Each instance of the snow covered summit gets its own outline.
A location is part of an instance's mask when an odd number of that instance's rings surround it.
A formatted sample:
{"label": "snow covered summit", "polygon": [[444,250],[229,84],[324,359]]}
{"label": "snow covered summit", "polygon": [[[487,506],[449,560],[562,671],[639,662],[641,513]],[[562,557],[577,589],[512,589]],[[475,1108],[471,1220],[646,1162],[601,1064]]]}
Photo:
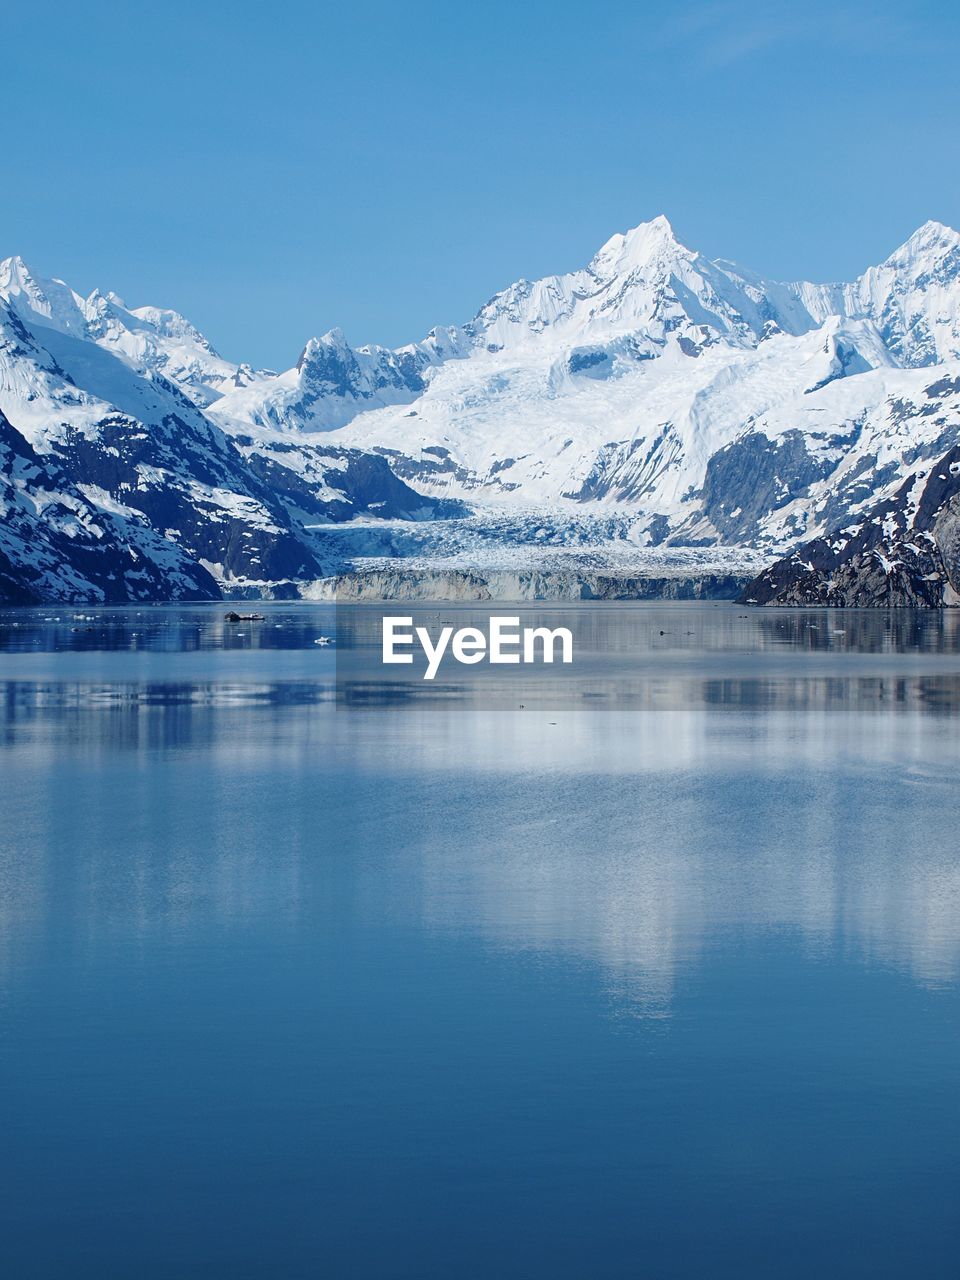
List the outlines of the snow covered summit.
{"label": "snow covered summit", "polygon": [[[883,262],[848,283],[773,282],[727,260],[711,260],[680,243],[665,216],[614,235],[578,271],[510,284],[463,324],[434,328],[424,339],[399,348],[351,344],[338,328],[307,340],[289,369],[278,374],[225,360],[193,325],[173,309],[126,305],[115,293],[95,291],[84,299],[61,280],[40,278],[16,257],[0,263],[0,413],[39,455],[51,456],[88,501],[136,511],[222,586],[291,590],[325,571],[333,541],[313,526],[363,517],[370,528],[392,516],[420,523],[460,517],[468,510],[488,552],[498,544],[535,562],[542,546],[613,537],[632,547],[743,547],[771,555],[848,525],[919,482],[960,439],[960,235],[929,221]],[[467,525],[445,522],[428,542],[465,552]],[[410,537],[384,527],[372,538],[381,553],[405,555]]]}

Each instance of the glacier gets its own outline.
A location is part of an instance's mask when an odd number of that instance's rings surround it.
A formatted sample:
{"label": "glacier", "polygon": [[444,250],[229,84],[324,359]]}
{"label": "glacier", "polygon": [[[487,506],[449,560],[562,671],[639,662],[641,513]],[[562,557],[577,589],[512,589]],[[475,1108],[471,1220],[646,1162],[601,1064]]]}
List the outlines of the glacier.
{"label": "glacier", "polygon": [[[919,603],[951,603],[950,556],[932,534],[952,498],[952,452],[960,443],[960,234],[929,221],[883,262],[848,283],[776,282],[682,246],[665,216],[609,238],[586,266],[571,273],[515,283],[493,297],[467,323],[439,328],[404,347],[351,346],[339,329],[309,339],[290,368],[279,373],[229,361],[178,311],[150,306],[130,308],[112,292],[80,296],[61,280],[42,278],[17,257],[0,262],[0,413],[20,459],[28,448],[44,475],[28,486],[15,463],[3,461],[0,591],[52,598],[51,567],[63,556],[62,592],[86,599],[224,595],[305,596],[405,590],[470,591],[456,575],[476,575],[491,598],[595,591],[641,591],[638,581],[728,581],[731,594],[766,570],[765,602],[796,592],[772,566],[809,562],[808,546],[844,546],[820,557],[822,581],[806,581],[804,593],[828,592],[859,538],[889,584],[896,570],[936,584],[913,593]],[[32,520],[39,544],[53,522],[47,492],[65,496],[101,534],[114,577],[84,570],[61,541],[44,548],[45,571],[29,564],[24,531]],[[158,573],[138,576],[108,548],[121,539]],[[935,504],[921,495],[937,468],[951,479]],[[905,537],[935,549],[906,571]],[[864,598],[884,603],[881,581]]]}

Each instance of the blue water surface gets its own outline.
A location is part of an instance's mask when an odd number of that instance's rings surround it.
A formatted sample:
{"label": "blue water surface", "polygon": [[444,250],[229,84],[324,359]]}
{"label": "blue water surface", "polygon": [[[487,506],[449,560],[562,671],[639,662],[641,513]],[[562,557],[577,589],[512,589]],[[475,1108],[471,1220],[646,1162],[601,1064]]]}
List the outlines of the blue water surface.
{"label": "blue water surface", "polygon": [[336,654],[313,642],[334,629],[332,606],[267,605],[263,623],[226,624],[222,607],[0,611],[0,1274],[13,1280],[367,1278],[956,1277],[960,1252],[960,619],[949,613],[768,612],[705,604],[581,606],[583,677],[526,688],[510,672],[491,684],[354,701],[336,687]]}

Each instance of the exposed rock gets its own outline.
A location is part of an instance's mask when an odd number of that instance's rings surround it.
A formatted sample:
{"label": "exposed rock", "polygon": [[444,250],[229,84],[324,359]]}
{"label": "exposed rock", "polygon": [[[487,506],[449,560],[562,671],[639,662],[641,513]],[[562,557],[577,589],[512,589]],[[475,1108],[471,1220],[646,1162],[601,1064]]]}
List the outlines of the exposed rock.
{"label": "exposed rock", "polygon": [[933,533],[951,589],[958,598],[951,603],[960,603],[960,496],[955,495],[946,502],[940,510],[934,524]]}
{"label": "exposed rock", "polygon": [[[771,512],[785,507],[795,499],[807,493],[810,485],[825,478],[836,465],[833,461],[810,454],[806,438],[795,430],[785,433],[775,441],[756,431],[749,432],[714,454],[708,461],[702,495],[703,512],[726,543],[748,543],[757,538],[762,520]],[[842,439],[830,442],[838,445],[844,443]]]}
{"label": "exposed rock", "polygon": [[918,480],[905,482],[892,497],[871,507],[856,522],[825,537],[815,539],[763,571],[742,593],[741,603],[772,605],[824,605],[842,607],[937,607],[958,602],[960,579],[960,447],[955,447]]}
{"label": "exposed rock", "polygon": [[109,603],[135,600],[214,599],[220,592],[208,571],[190,560],[177,545],[161,537],[138,512],[118,506],[112,511],[93,505],[53,458],[41,456],[0,412],[0,602],[27,604],[53,600]]}

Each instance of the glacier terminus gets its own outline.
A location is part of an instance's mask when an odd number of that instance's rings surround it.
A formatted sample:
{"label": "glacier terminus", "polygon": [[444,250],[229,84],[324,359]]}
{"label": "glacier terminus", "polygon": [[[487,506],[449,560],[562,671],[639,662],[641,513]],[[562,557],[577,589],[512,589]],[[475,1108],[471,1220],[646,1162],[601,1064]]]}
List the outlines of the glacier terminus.
{"label": "glacier terminus", "polygon": [[460,325],[440,327],[405,347],[352,346],[338,329],[308,340],[293,366],[281,373],[227,360],[180,313],[155,306],[129,307],[113,292],[81,296],[61,280],[41,278],[17,257],[0,264],[0,599],[15,601],[419,596],[470,598],[622,598],[646,594],[739,594],[755,603],[950,604],[960,599],[960,234],[929,221],[883,262],[847,283],[776,282],[682,246],[664,216],[612,237],[580,271],[511,284]]}

